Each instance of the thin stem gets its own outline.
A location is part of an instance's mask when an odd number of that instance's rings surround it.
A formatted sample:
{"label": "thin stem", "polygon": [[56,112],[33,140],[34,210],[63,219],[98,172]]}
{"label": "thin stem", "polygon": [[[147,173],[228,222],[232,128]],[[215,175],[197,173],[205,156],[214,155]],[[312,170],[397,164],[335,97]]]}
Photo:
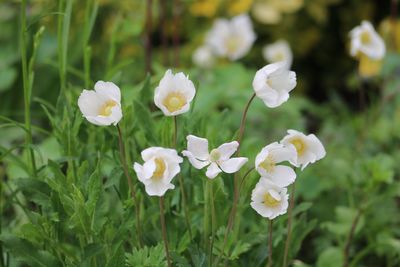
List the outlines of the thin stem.
{"label": "thin stem", "polygon": [[119,146],[120,150],[120,155],[123,168],[128,184],[132,199],[133,199],[135,208],[136,226],[137,237],[139,242],[139,246],[141,247],[143,246],[142,242],[141,233],[140,212],[139,201],[138,203],[137,197],[135,193],[135,189],[133,184],[132,183],[132,178],[129,173],[128,166],[126,160],[125,149],[121,130],[119,126],[120,125],[117,125]]}
{"label": "thin stem", "polygon": [[205,249],[206,251],[208,247],[209,235],[209,216],[210,212],[209,211],[210,204],[209,195],[210,197],[209,190],[209,186],[208,181],[204,181],[206,182],[203,182],[204,204],[204,209],[203,228],[203,240]]}
{"label": "thin stem", "polygon": [[147,0],[146,3],[146,17],[145,38],[145,70],[146,74],[151,73],[152,69],[152,47],[151,42],[152,42],[151,38],[152,22],[152,0]]}
{"label": "thin stem", "polygon": [[173,116],[174,129],[173,138],[173,145],[176,150],[177,148],[177,131],[178,133],[177,127],[178,129],[177,122],[177,117],[175,116]]}
{"label": "thin stem", "polygon": [[213,248],[215,236],[216,226],[216,216],[215,207],[214,198],[213,181],[208,181],[206,182],[210,184],[209,192],[210,194],[211,212],[211,234],[210,249],[209,262],[212,267],[213,265],[212,266],[213,259]]}
{"label": "thin stem", "polygon": [[272,265],[272,235],[273,229],[272,231],[273,227],[273,220],[269,220],[269,230],[268,247],[268,260],[267,267],[271,267]]}
{"label": "thin stem", "polygon": [[164,198],[162,195],[159,199],[160,214],[160,218],[162,230],[162,235],[164,243],[165,251],[167,259],[168,267],[172,267],[171,262],[169,251],[169,247],[168,243],[166,225],[165,221],[164,206]]}
{"label": "thin stem", "polygon": [[256,95],[255,93],[254,93],[249,100],[246,105],[242,115],[238,138],[237,140],[239,144],[238,148],[236,152],[236,156],[239,156],[242,139],[244,135],[246,119],[247,119],[247,113],[250,106]]}
{"label": "thin stem", "polygon": [[292,216],[292,212],[294,207],[295,191],[295,186],[296,182],[294,182],[292,186],[292,191],[290,197],[288,211],[288,218],[287,235],[286,239],[285,244],[284,254],[283,267],[287,267],[288,263],[288,259],[290,240],[291,240],[292,228],[292,220],[293,220]]}
{"label": "thin stem", "polygon": [[343,267],[348,267],[349,265],[349,252],[352,241],[354,236],[355,230],[362,213],[362,211],[363,210],[359,209],[354,219],[353,220],[349,234],[348,234],[344,249],[343,254],[344,260]]}

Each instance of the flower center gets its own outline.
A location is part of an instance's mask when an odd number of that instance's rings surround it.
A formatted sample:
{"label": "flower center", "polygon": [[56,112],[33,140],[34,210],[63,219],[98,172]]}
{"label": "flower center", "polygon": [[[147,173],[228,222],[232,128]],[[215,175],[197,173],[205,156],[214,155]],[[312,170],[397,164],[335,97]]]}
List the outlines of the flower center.
{"label": "flower center", "polygon": [[183,94],[178,92],[170,92],[166,97],[163,102],[164,106],[169,110],[167,111],[174,112],[179,110],[186,104],[186,100]]}
{"label": "flower center", "polygon": [[236,52],[240,45],[240,39],[237,37],[230,37],[225,41],[225,45],[226,49],[229,54],[234,53]]}
{"label": "flower center", "polygon": [[213,149],[210,154],[210,160],[211,162],[215,162],[219,160],[221,156],[220,152],[216,149]]}
{"label": "flower center", "polygon": [[268,172],[272,172],[274,169],[276,164],[272,157],[270,156],[272,155],[268,155],[263,162],[260,163],[259,166],[266,170]]}
{"label": "flower center", "polygon": [[110,116],[112,112],[112,108],[117,105],[117,104],[118,103],[113,100],[109,100],[104,104],[102,105],[99,111],[99,115],[102,116]]}
{"label": "flower center", "polygon": [[276,62],[283,61],[285,58],[285,56],[283,52],[277,52],[274,57]]}
{"label": "flower center", "polygon": [[294,138],[290,140],[290,143],[294,145],[296,149],[297,153],[299,156],[303,155],[306,149],[306,144],[303,142],[305,141],[300,138]]}
{"label": "flower center", "polygon": [[154,172],[152,177],[151,178],[156,180],[160,180],[163,176],[164,173],[166,169],[166,165],[163,159],[157,158],[155,160],[156,168]]}
{"label": "flower center", "polygon": [[361,43],[365,45],[369,44],[371,41],[371,36],[369,32],[367,31],[363,31],[360,36]]}
{"label": "flower center", "polygon": [[276,199],[268,192],[264,194],[264,205],[269,206],[267,207],[272,207],[277,206],[280,202],[280,201]]}

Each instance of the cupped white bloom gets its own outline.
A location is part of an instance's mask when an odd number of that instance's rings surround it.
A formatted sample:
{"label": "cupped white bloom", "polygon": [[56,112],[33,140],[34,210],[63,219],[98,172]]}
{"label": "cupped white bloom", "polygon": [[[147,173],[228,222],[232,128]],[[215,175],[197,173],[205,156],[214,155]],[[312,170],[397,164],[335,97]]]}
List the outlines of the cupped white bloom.
{"label": "cupped white bloom", "polygon": [[167,70],[164,76],[160,81],[159,86],[155,90],[154,101],[156,106],[161,109],[166,116],[175,116],[187,112],[190,108],[190,104],[194,97],[196,92],[195,86],[191,80],[181,72],[174,75],[171,70]]}
{"label": "cupped white bloom", "polygon": [[289,161],[294,165],[298,167],[302,166],[302,170],[309,164],[321,159],[327,154],[323,145],[317,137],[313,134],[306,135],[301,132],[294,130],[288,130],[288,134],[282,139],[281,143],[285,145],[293,145],[296,149],[297,153],[297,157],[293,160]]}
{"label": "cupped white bloom", "polygon": [[261,176],[266,178],[270,180],[278,186],[285,187],[291,184],[295,181],[296,177],[296,173],[291,167],[277,164],[286,161],[295,161],[297,154],[296,150],[294,146],[290,144],[287,146],[275,142],[264,147],[261,151],[256,157],[255,163],[255,167],[258,172]]}
{"label": "cupped white bloom", "polygon": [[187,157],[191,164],[197,169],[201,169],[207,166],[206,176],[211,179],[215,178],[220,172],[231,173],[235,173],[249,160],[244,157],[238,157],[230,158],[236,151],[239,145],[240,144],[236,141],[223,144],[217,148],[213,149],[209,153],[208,146],[208,139],[202,138],[192,135],[187,135],[187,150],[183,150],[182,154]]}
{"label": "cupped white bloom", "polygon": [[175,187],[171,182],[174,177],[180,172],[180,168],[179,164],[184,160],[177,154],[176,150],[159,147],[151,147],[142,151],[141,155],[144,162],[143,166],[135,162],[133,166],[138,178],[145,186],[146,193],[151,196],[163,196],[167,190],[172,189]]}
{"label": "cupped white bloom", "polygon": [[212,51],[211,48],[205,45],[196,49],[193,54],[192,59],[194,63],[195,64],[200,67],[205,69],[209,68],[213,66],[215,62],[215,59]]}
{"label": "cupped white bloom", "polygon": [[278,186],[269,180],[265,178],[261,177],[259,181],[256,185],[252,192],[251,201],[251,206],[258,214],[271,220],[278,216],[286,213],[288,206],[288,198],[287,189]]}
{"label": "cupped white bloom", "polygon": [[96,125],[102,126],[115,125],[120,121],[122,117],[121,100],[121,95],[120,90],[118,86],[111,82],[98,81],[95,85],[93,90],[83,90],[79,97],[78,101],[78,105],[80,110],[85,118],[90,122]]}
{"label": "cupped white bloom", "polygon": [[287,69],[284,62],[277,62],[265,66],[256,72],[255,76],[253,80],[253,88],[257,96],[262,99],[266,106],[272,108],[277,107],[288,100],[289,96],[289,92],[294,89],[297,83],[296,78],[296,73]]}
{"label": "cupped white bloom", "polygon": [[349,36],[350,34],[351,41],[350,54],[353,56],[358,56],[359,53],[362,53],[374,60],[379,60],[383,58],[385,54],[386,49],[385,44],[383,40],[375,30],[371,23],[367,21],[362,21],[361,25],[358,26],[351,30]]}
{"label": "cupped white bloom", "polygon": [[262,52],[264,59],[270,63],[283,62],[284,62],[287,69],[290,69],[292,63],[293,57],[293,55],[290,47],[287,41],[283,40],[279,40],[274,43],[267,45],[263,48]]}
{"label": "cupped white bloom", "polygon": [[235,17],[230,20],[224,19],[217,19],[214,23],[212,29],[208,33],[206,37],[206,42],[214,51],[215,55],[222,57],[226,57],[232,61],[239,59],[243,57],[248,53],[252,46],[256,38],[250,17],[247,15],[243,14]]}

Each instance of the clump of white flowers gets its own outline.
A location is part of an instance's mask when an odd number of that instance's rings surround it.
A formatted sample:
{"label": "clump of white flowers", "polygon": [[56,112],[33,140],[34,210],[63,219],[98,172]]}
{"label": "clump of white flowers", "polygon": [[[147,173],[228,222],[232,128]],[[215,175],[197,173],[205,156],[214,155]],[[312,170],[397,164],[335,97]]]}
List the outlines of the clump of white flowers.
{"label": "clump of white flowers", "polygon": [[283,40],[279,40],[274,43],[267,45],[263,48],[262,52],[264,59],[270,63],[283,62],[284,62],[287,69],[290,69],[293,59],[293,55],[290,46],[287,41]]}
{"label": "clump of white flowers", "polygon": [[190,104],[194,97],[196,92],[195,86],[191,80],[181,72],[174,75],[171,70],[167,70],[164,76],[161,80],[157,88],[155,89],[154,102],[157,107],[161,109],[165,116],[175,116],[187,112],[190,108]]}
{"label": "clump of white flowers", "polygon": [[213,149],[209,153],[208,146],[208,139],[198,137],[190,134],[187,138],[187,149],[181,153],[188,158],[193,167],[197,169],[201,169],[208,166],[206,176],[211,179],[215,178],[220,172],[231,173],[235,173],[249,160],[244,157],[237,157],[231,158],[238,148],[239,144],[237,141],[222,144],[217,148]]}
{"label": "clump of white flowers", "polygon": [[230,19],[232,20],[222,19],[217,19],[214,23],[213,27],[208,33],[206,39],[206,44],[213,49],[215,55],[221,57],[225,57],[233,61],[237,60],[243,57],[248,53],[252,46],[256,38],[250,17],[247,15],[243,14]]}
{"label": "clump of white flowers", "polygon": [[205,45],[203,45],[195,50],[192,57],[193,62],[198,66],[205,69],[209,68],[213,66],[215,62],[215,58],[213,54],[212,50],[209,46]]}
{"label": "clump of white flowers", "polygon": [[122,117],[121,100],[121,94],[120,90],[118,86],[111,82],[98,81],[95,85],[93,90],[83,90],[78,100],[78,105],[80,110],[85,118],[90,122],[96,125],[102,126],[115,125],[120,121]]}

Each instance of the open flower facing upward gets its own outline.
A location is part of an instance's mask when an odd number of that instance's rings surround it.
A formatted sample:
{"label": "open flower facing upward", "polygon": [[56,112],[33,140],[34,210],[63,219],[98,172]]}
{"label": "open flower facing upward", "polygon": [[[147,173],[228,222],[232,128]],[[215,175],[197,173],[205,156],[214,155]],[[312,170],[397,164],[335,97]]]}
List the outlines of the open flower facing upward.
{"label": "open flower facing upward", "polygon": [[287,69],[284,62],[278,62],[267,65],[256,72],[255,76],[253,80],[253,88],[257,96],[262,99],[266,106],[272,108],[277,107],[288,100],[289,96],[289,92],[294,89],[297,83],[296,80],[296,73]]}
{"label": "open flower facing upward", "polygon": [[161,109],[166,116],[175,116],[187,112],[190,108],[190,104],[194,97],[196,92],[195,87],[192,81],[186,76],[181,72],[174,75],[171,70],[167,70],[164,76],[160,81],[159,86],[155,90],[154,101],[156,106]]}
{"label": "open flower facing upward", "polygon": [[192,135],[187,135],[187,150],[183,151],[182,154],[187,157],[192,165],[197,169],[201,169],[208,166],[206,176],[211,179],[215,178],[220,172],[231,173],[237,172],[249,159],[242,157],[231,158],[237,149],[239,145],[238,141],[234,141],[229,143],[225,143],[218,147],[214,149],[209,153],[208,148],[208,139],[202,138]]}
{"label": "open flower facing upward", "polygon": [[296,149],[297,153],[297,157],[290,162],[295,166],[299,167],[301,166],[303,170],[308,164],[313,163],[325,157],[326,153],[325,149],[323,145],[317,137],[313,134],[306,135],[301,132],[294,130],[288,130],[288,134],[282,139],[281,144],[288,145],[292,144]]}
{"label": "open flower facing upward", "polygon": [[202,68],[209,68],[213,66],[215,61],[215,59],[211,49],[208,46],[204,45],[196,49],[193,54],[192,59],[194,63],[198,66]]}
{"label": "open flower facing upward", "polygon": [[256,157],[255,163],[255,167],[261,176],[266,178],[272,181],[276,185],[281,187],[285,187],[291,184],[295,181],[296,177],[296,173],[291,167],[277,164],[286,161],[292,161],[296,159],[296,148],[292,145],[285,146],[285,145],[275,142],[271,144],[264,147],[261,151]]}
{"label": "open flower facing upward", "polygon": [[174,189],[175,186],[171,183],[172,179],[180,172],[180,168],[179,164],[184,160],[177,154],[176,150],[159,147],[151,147],[142,151],[141,155],[145,163],[141,165],[135,162],[134,165],[134,169],[136,173],[138,178],[145,186],[146,193],[151,196],[163,196],[168,189]]}
{"label": "open flower facing upward", "polygon": [[271,63],[281,62],[285,62],[285,66],[289,69],[290,69],[292,63],[293,57],[293,55],[289,45],[287,41],[283,40],[279,40],[274,43],[265,46],[262,51],[264,59]]}
{"label": "open flower facing upward", "polygon": [[375,30],[371,23],[367,21],[363,21],[360,26],[355,27],[354,29],[350,31],[351,45],[350,52],[352,56],[359,56],[359,53],[362,53],[374,60],[378,60],[383,58],[385,54],[385,44],[383,40]]}
{"label": "open flower facing upward", "polygon": [[258,214],[271,220],[278,216],[286,213],[288,206],[288,198],[287,189],[278,186],[265,178],[261,177],[259,181],[256,185],[252,192],[251,201],[251,206]]}
{"label": "open flower facing upward", "polygon": [[206,39],[206,43],[212,48],[217,56],[229,58],[232,61],[239,59],[243,57],[248,53],[252,46],[256,38],[256,36],[253,30],[252,23],[248,15],[240,15],[235,17],[230,20],[224,19],[217,19],[214,23],[212,28],[207,35]]}
{"label": "open flower facing upward", "polygon": [[118,86],[111,82],[98,81],[95,85],[93,90],[83,90],[79,97],[78,101],[78,105],[80,110],[85,118],[90,122],[96,125],[102,126],[115,125],[121,120],[122,116],[121,103],[121,95],[120,90]]}

